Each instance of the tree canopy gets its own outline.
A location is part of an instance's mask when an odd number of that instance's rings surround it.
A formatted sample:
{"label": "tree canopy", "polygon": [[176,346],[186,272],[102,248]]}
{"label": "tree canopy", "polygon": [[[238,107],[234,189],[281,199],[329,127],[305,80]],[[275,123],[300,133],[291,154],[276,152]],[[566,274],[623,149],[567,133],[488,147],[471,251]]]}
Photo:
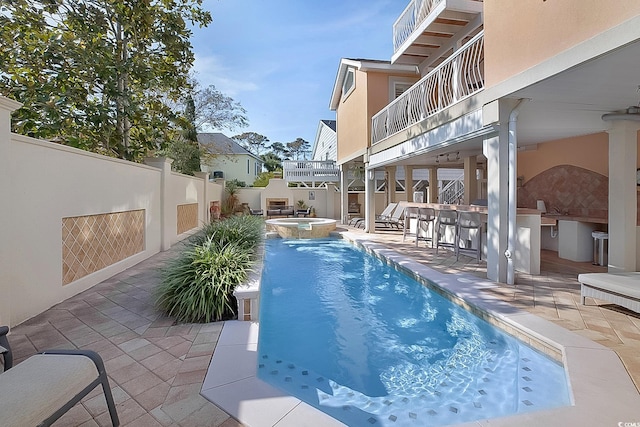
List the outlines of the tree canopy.
{"label": "tree canopy", "polygon": [[301,157],[306,158],[306,156],[310,151],[310,143],[302,138],[298,138],[294,141],[290,142],[286,144],[287,151],[295,160],[299,160]]}
{"label": "tree canopy", "polygon": [[231,138],[243,147],[254,155],[259,156],[263,154],[269,140],[266,136],[259,134],[255,132],[247,132],[234,136]]}
{"label": "tree canopy", "polygon": [[171,109],[168,101],[183,98],[189,91],[188,74],[194,60],[187,24],[206,26],[211,22],[211,14],[201,8],[202,0],[145,0],[141,1],[111,0],[15,0],[1,3],[0,14],[0,93],[25,104],[13,116],[12,128],[15,132],[46,139],[120,158],[139,160],[150,150],[161,148],[181,130],[176,123],[179,113]]}

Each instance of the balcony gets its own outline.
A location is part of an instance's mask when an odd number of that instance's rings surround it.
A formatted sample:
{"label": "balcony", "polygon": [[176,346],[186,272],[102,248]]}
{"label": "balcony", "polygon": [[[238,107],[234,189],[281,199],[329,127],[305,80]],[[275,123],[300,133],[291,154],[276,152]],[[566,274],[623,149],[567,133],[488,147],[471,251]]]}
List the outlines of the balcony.
{"label": "balcony", "polygon": [[465,45],[457,51],[372,118],[372,145],[408,128],[413,125],[479,92],[484,89],[484,32],[480,32]]}
{"label": "balcony", "polygon": [[480,0],[412,0],[394,24],[393,29],[393,36],[394,52],[391,62],[401,64],[420,65],[421,69],[425,69],[437,65],[459,46],[464,39],[476,34],[482,26],[483,22],[482,13],[484,3]]}
{"label": "balcony", "polygon": [[340,170],[334,161],[318,161],[296,160],[283,161],[283,170],[284,178],[287,183],[293,183],[301,185],[305,187],[320,187],[327,183],[340,181]]}

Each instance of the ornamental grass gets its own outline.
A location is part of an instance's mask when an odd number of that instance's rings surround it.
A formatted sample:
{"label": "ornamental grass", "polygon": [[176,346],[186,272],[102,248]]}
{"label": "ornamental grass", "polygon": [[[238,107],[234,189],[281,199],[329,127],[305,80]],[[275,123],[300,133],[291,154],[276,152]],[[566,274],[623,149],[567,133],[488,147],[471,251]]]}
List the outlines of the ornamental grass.
{"label": "ornamental grass", "polygon": [[163,272],[163,279],[158,289],[157,304],[162,311],[182,322],[209,322],[234,318],[236,314],[236,303],[233,294],[235,287],[245,281],[252,266],[255,251],[262,238],[263,232],[263,220],[249,216],[239,216],[208,225],[197,235],[192,238],[178,257],[169,263]]}

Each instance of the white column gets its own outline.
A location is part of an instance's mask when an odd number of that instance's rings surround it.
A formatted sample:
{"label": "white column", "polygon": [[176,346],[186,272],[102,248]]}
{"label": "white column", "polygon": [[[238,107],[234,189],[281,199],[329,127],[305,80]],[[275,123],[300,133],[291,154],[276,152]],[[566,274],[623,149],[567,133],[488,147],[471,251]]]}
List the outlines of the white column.
{"label": "white column", "polygon": [[507,277],[507,260],[504,254],[508,243],[508,146],[509,132],[508,125],[510,112],[516,102],[512,100],[506,100],[493,103],[490,107],[492,111],[483,111],[483,115],[490,116],[492,121],[499,123],[499,132],[485,138],[483,144],[483,153],[487,159],[487,188],[488,210],[487,235],[487,277],[491,280],[506,283]]}
{"label": "white column", "polygon": [[16,274],[15,267],[17,263],[13,261],[16,235],[16,230],[10,224],[15,224],[14,215],[12,191],[15,184],[15,177],[11,177],[14,166],[12,161],[11,140],[11,113],[23,105],[0,95],[0,200],[2,200],[2,208],[0,208],[0,250],[0,325],[7,325],[12,326],[12,300],[15,290],[19,289],[20,283]]}
{"label": "white column", "polygon": [[405,174],[405,190],[406,200],[409,202],[413,202],[413,166],[404,166]]}
{"label": "white column", "polygon": [[636,247],[637,219],[637,187],[636,182],[638,130],[640,129],[640,122],[629,120],[615,120],[608,131],[609,137],[609,213],[608,224],[609,244],[608,270],[612,272],[637,271],[637,251]]}
{"label": "white column", "polygon": [[368,170],[368,164],[365,164],[365,174],[364,178],[365,188],[365,232],[371,233],[375,233],[375,169]]}
{"label": "white column", "polygon": [[349,184],[348,175],[348,169],[345,164],[339,165],[340,169],[341,183],[340,185],[341,197],[340,217],[343,224],[348,223],[348,182]]}

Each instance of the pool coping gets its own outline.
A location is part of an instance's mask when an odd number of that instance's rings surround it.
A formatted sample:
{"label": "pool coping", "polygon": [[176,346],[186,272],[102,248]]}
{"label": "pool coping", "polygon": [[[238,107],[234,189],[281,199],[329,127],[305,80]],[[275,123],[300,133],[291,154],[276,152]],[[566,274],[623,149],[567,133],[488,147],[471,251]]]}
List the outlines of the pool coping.
{"label": "pool coping", "polygon": [[[621,423],[640,423],[640,416],[637,409],[640,405],[640,395],[616,353],[610,349],[548,321],[511,305],[486,292],[498,284],[463,273],[447,274],[436,271],[378,243],[368,241],[366,236],[340,231],[340,236],[411,275],[429,287],[431,282],[440,288],[435,290],[456,302],[465,301],[462,305],[504,330],[562,362],[567,373],[572,405],[558,408],[465,423],[460,426],[525,426],[610,425]],[[339,426],[345,425],[306,403],[264,382],[257,377],[257,350],[259,322],[230,321],[225,322],[200,393],[206,398],[247,426]]]}

